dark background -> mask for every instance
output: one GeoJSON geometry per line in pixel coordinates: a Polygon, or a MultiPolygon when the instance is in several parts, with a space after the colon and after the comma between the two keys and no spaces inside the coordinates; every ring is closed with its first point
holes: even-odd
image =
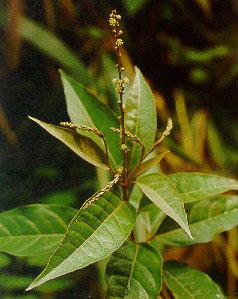
{"type": "MultiPolygon", "coordinates": [[[[168,114],[174,119],[175,127],[169,144],[174,156],[161,165],[165,172],[195,170],[221,173],[231,177],[237,177],[238,115],[238,60],[238,6],[236,1],[213,0],[109,1],[38,0],[30,1],[10,0],[0,2],[0,190],[0,209],[3,211],[26,204],[38,202],[57,202],[78,208],[98,187],[97,174],[93,167],[80,159],[63,145],[34,124],[26,117],[29,115],[54,124],[68,120],[63,91],[58,73],[58,68],[63,68],[80,82],[97,91],[99,96],[112,107],[115,107],[114,93],[109,81],[113,78],[115,58],[113,51],[113,41],[108,22],[110,11],[115,8],[122,16],[125,51],[123,60],[126,70],[131,74],[131,65],[137,65],[149,81],[154,92],[158,111],[158,128],[164,127],[168,114]],[[65,67],[64,61],[56,58],[57,48],[50,47],[50,40],[39,39],[37,35],[27,36],[21,29],[23,19],[31,20],[36,27],[41,26],[46,32],[50,32],[65,44],[68,51],[74,53],[81,63],[83,72],[75,66],[65,67]],[[181,91],[185,100],[186,112],[191,123],[194,116],[199,115],[197,126],[193,127],[195,147],[199,140],[202,144],[199,158],[194,157],[186,146],[180,131],[186,125],[180,122],[175,103],[175,94],[177,90],[181,91]],[[90,73],[93,80],[86,80],[84,70],[90,73]],[[198,129],[204,124],[204,131],[198,129]],[[47,44],[50,50],[46,50],[47,44]],[[205,117],[206,123],[202,123],[205,117]]],[[[26,296],[23,291],[29,281],[43,268],[45,261],[38,267],[27,260],[6,256],[8,263],[0,274],[0,290],[2,298],[90,298],[97,298],[96,270],[92,266],[66,278],[74,282],[53,286],[51,291],[34,291],[26,296]],[[18,282],[7,287],[5,272],[9,280],[18,282]]],[[[214,261],[206,271],[228,291],[233,292],[229,287],[223,278],[228,270],[214,261]]]]}

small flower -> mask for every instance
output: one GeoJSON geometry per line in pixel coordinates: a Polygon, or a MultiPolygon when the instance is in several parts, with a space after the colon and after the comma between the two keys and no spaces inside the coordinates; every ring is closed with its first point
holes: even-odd
{"type": "Polygon", "coordinates": [[[118,92],[116,93],[122,93],[123,91],[123,87],[119,85],[118,85],[115,90],[118,92]]]}
{"type": "Polygon", "coordinates": [[[113,79],[112,80],[113,85],[114,84],[118,84],[118,80],[119,79],[115,78],[113,79]]]}
{"type": "Polygon", "coordinates": [[[128,77],[125,77],[123,80],[124,83],[128,84],[130,82],[128,77]]]}
{"type": "Polygon", "coordinates": [[[126,144],[122,144],[121,146],[121,150],[125,151],[126,149],[127,151],[127,147],[126,144]]]}
{"type": "Polygon", "coordinates": [[[119,46],[123,45],[123,40],[121,39],[117,39],[116,42],[116,46],[119,47],[119,46]]]}
{"type": "Polygon", "coordinates": [[[117,22],[115,18],[113,17],[112,16],[109,20],[110,26],[114,26],[113,27],[115,26],[117,22]]]}
{"type": "Polygon", "coordinates": [[[116,20],[121,20],[121,16],[119,15],[115,15],[116,20]]]}

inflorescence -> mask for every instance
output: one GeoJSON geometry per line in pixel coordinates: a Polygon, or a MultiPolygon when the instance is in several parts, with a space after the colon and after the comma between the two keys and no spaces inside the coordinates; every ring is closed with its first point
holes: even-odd
{"type": "Polygon", "coordinates": [[[89,200],[83,205],[82,209],[85,209],[92,205],[92,204],[101,198],[106,192],[110,191],[113,186],[118,182],[121,176],[118,172],[114,177],[114,179],[108,183],[105,187],[98,192],[89,200]]]}

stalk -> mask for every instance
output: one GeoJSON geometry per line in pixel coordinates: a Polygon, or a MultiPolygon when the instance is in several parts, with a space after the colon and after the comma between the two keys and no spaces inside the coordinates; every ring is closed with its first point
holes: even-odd
{"type": "Polygon", "coordinates": [[[120,46],[124,44],[120,37],[123,32],[119,28],[119,24],[118,22],[121,18],[114,9],[110,15],[109,23],[113,27],[113,31],[115,39],[115,49],[117,57],[117,63],[116,68],[117,66],[119,78],[113,79],[113,83],[117,85],[116,90],[119,94],[119,99],[118,104],[121,114],[119,118],[120,120],[120,144],[123,162],[123,166],[121,174],[122,174],[121,181],[120,183],[122,188],[123,194],[123,200],[128,201],[128,192],[127,169],[127,156],[128,152],[126,144],[125,118],[125,109],[123,103],[123,96],[125,87],[123,83],[129,83],[128,77],[122,78],[122,73],[124,69],[121,64],[121,59],[120,46]]]}

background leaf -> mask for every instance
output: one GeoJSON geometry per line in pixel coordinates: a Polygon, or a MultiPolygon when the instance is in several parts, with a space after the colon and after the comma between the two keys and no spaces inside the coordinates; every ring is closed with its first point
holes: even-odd
{"type": "Polygon", "coordinates": [[[140,299],[149,298],[157,298],[161,288],[162,276],[161,278],[162,258],[159,253],[155,251],[152,247],[147,244],[136,244],[131,242],[124,245],[112,254],[106,269],[106,276],[108,284],[108,291],[107,298],[123,298],[132,299],[136,298],[140,299]]]}
{"type": "MultiPolygon", "coordinates": [[[[121,154],[119,144],[119,135],[111,131],[109,127],[119,127],[119,122],[116,116],[102,103],[89,91],[84,87],[76,82],[69,76],[62,71],[60,71],[62,82],[63,83],[66,100],[68,113],[72,123],[82,125],[86,125],[92,128],[96,128],[104,134],[108,144],[110,158],[114,166],[119,165],[121,160],[121,154]]],[[[102,140],[94,134],[85,131],[83,132],[80,131],[80,133],[87,136],[93,140],[101,147],[104,149],[104,145],[102,140]]]]}
{"type": "Polygon", "coordinates": [[[149,3],[149,0],[132,0],[134,1],[127,0],[123,0],[124,4],[129,15],[133,15],[135,14],[143,8],[143,6],[145,6],[148,1],[149,3]]]}
{"type": "MultiPolygon", "coordinates": [[[[147,152],[153,145],[155,138],[156,130],[157,126],[156,119],[156,111],[154,99],[152,92],[149,86],[144,79],[142,74],[139,69],[135,67],[135,75],[133,83],[126,96],[125,101],[125,125],[127,130],[141,139],[142,142],[145,146],[147,152]]],[[[141,150],[139,144],[133,143],[131,150],[131,157],[135,157],[132,163],[132,167],[136,164],[140,156],[141,150]]]]}
{"type": "Polygon", "coordinates": [[[166,214],[154,204],[153,204],[146,206],[137,216],[136,223],[134,229],[134,235],[137,242],[145,242],[149,239],[154,235],[155,235],[158,230],[159,227],[165,218],[166,214]]]}
{"type": "Polygon", "coordinates": [[[41,205],[38,204],[34,205],[30,205],[10,210],[0,214],[0,251],[4,251],[11,254],[19,256],[27,256],[48,253],[53,251],[58,243],[61,241],[64,235],[68,224],[75,214],[76,210],[72,208],[56,205],[41,205]]]}
{"type": "Polygon", "coordinates": [[[165,151],[167,152],[164,152],[155,156],[156,157],[151,158],[147,160],[142,163],[139,169],[136,173],[135,176],[139,176],[150,169],[154,166],[158,164],[164,157],[168,152],[169,154],[169,151],[165,151]]]}
{"type": "Polygon", "coordinates": [[[94,78],[85,65],[75,53],[61,40],[54,34],[42,26],[31,20],[25,17],[21,18],[21,22],[19,30],[22,37],[35,46],[41,51],[48,56],[52,58],[68,71],[73,76],[77,79],[79,79],[82,84],[88,85],[92,85],[95,79],[94,78]]]}
{"type": "Polygon", "coordinates": [[[48,124],[34,118],[30,117],[30,119],[34,121],[47,131],[52,135],[61,141],[65,144],[79,156],[88,162],[98,167],[103,169],[108,170],[109,168],[106,163],[106,156],[102,149],[94,142],[89,138],[85,136],[73,131],[73,130],[48,124]]]}
{"type": "Polygon", "coordinates": [[[183,202],[180,195],[170,180],[165,175],[161,174],[151,174],[146,176],[145,176],[136,181],[136,183],[150,200],[154,203],[165,213],[172,218],[185,230],[187,234],[191,237],[191,234],[188,225],[187,220],[187,216],[184,209],[183,202]]]}
{"type": "Polygon", "coordinates": [[[105,258],[122,245],[129,235],[134,225],[136,217],[135,209],[128,203],[120,200],[118,197],[110,192],[108,192],[100,199],[86,209],[80,209],[71,222],[63,240],[54,253],[45,269],[35,280],[29,287],[28,290],[40,285],[47,281],[84,267],[90,264],[105,258]]]}
{"type": "Polygon", "coordinates": [[[178,296],[178,298],[195,299],[224,299],[225,297],[220,288],[207,274],[203,273],[192,268],[189,265],[180,263],[176,261],[169,261],[164,263],[163,268],[163,272],[166,283],[170,290],[178,296]]]}
{"type": "Polygon", "coordinates": [[[220,194],[229,190],[238,190],[238,182],[232,179],[227,178],[209,174],[197,173],[176,173],[168,176],[174,184],[178,190],[182,197],[185,203],[199,200],[208,197],[220,194]]]}
{"type": "Polygon", "coordinates": [[[238,224],[238,196],[222,196],[218,197],[206,199],[197,203],[192,204],[188,212],[189,227],[194,238],[192,241],[183,231],[179,226],[174,225],[174,223],[167,218],[165,220],[161,226],[156,237],[157,240],[163,243],[174,246],[188,246],[194,244],[211,241],[220,233],[230,229],[238,224]]]}

